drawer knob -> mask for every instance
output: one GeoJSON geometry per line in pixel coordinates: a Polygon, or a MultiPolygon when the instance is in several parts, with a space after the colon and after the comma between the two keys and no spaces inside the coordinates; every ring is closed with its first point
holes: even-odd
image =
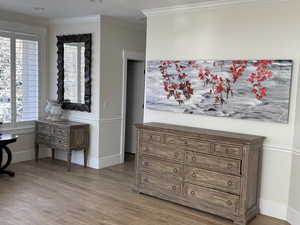
{"type": "Polygon", "coordinates": [[[233,168],[233,164],[229,163],[227,166],[228,169],[232,169],[233,168]]]}
{"type": "Polygon", "coordinates": [[[184,144],[187,145],[188,145],[188,141],[184,141],[184,144]]]}
{"type": "Polygon", "coordinates": [[[192,177],[196,178],[194,177],[196,177],[196,173],[194,172],[192,173],[192,177]]]}
{"type": "Polygon", "coordinates": [[[192,161],[196,161],[196,157],[194,155],[192,158],[192,161]]]}
{"type": "Polygon", "coordinates": [[[145,167],[149,166],[149,163],[148,162],[144,162],[144,166],[147,166],[145,167]]]}
{"type": "Polygon", "coordinates": [[[174,153],[174,157],[177,158],[178,158],[179,154],[180,153],[175,152],[177,153],[174,153]]]}
{"type": "Polygon", "coordinates": [[[191,195],[194,196],[195,195],[195,191],[191,191],[191,195]]]}
{"type": "Polygon", "coordinates": [[[233,184],[233,182],[232,181],[228,181],[228,186],[232,186],[233,184]]]}
{"type": "Polygon", "coordinates": [[[227,205],[231,206],[232,205],[232,201],[230,200],[228,200],[227,203],[227,205]]]}
{"type": "Polygon", "coordinates": [[[174,168],[173,172],[176,173],[178,172],[178,169],[176,168],[174,168]]]}
{"type": "Polygon", "coordinates": [[[144,178],[144,182],[148,182],[148,179],[146,178],[144,178]]]}
{"type": "Polygon", "coordinates": [[[172,190],[176,191],[177,187],[176,186],[172,186],[172,190]]]}

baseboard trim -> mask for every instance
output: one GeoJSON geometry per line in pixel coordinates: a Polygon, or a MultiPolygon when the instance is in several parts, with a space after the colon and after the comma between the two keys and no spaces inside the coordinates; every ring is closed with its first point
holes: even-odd
{"type": "Polygon", "coordinates": [[[270,200],[260,199],[260,213],[264,215],[273,217],[279,219],[283,220],[287,220],[287,213],[288,209],[287,205],[275,202],[275,201],[270,200]]]}
{"type": "Polygon", "coordinates": [[[287,216],[287,221],[292,225],[299,225],[300,223],[300,212],[299,212],[293,208],[289,207],[288,209],[287,216]]]}
{"type": "Polygon", "coordinates": [[[113,155],[104,157],[100,157],[99,163],[100,169],[112,166],[117,165],[121,163],[122,163],[120,159],[121,159],[121,155],[120,154],[117,154],[113,155]]]}
{"type": "MultiPolygon", "coordinates": [[[[16,163],[20,162],[33,160],[35,157],[34,150],[29,149],[31,150],[26,150],[14,152],[12,152],[12,163],[16,163]]],[[[50,156],[49,151],[45,150],[41,150],[43,151],[40,151],[39,158],[46,158],[50,156]]],[[[7,157],[7,155],[5,154],[3,154],[3,158],[4,162],[6,161],[7,157]]]]}
{"type": "MultiPolygon", "coordinates": [[[[83,151],[79,151],[75,152],[75,150],[72,154],[72,163],[83,166],[84,164],[84,158],[83,151]]],[[[99,169],[99,158],[95,157],[89,157],[88,160],[88,167],[91,168],[95,169],[99,169]]],[[[60,160],[67,161],[67,152],[65,151],[56,150],[55,154],[55,158],[59,159],[60,160]]]]}

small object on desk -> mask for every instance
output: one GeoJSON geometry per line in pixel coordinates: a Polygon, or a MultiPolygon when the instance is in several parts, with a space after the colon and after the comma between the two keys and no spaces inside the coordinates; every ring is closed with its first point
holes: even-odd
{"type": "Polygon", "coordinates": [[[18,136],[13,134],[4,134],[0,135],[0,175],[5,174],[11,176],[9,177],[14,177],[15,175],[15,173],[6,169],[10,164],[12,160],[12,155],[11,150],[6,146],[9,144],[13,143],[17,141],[18,136]],[[3,155],[4,150],[6,152],[7,156],[7,161],[6,163],[2,165],[3,155]]]}
{"type": "Polygon", "coordinates": [[[85,124],[77,122],[69,121],[56,121],[40,120],[36,122],[36,129],[35,152],[36,156],[35,157],[37,161],[39,157],[39,144],[45,145],[50,148],[51,148],[52,152],[52,159],[56,158],[55,157],[55,150],[67,151],[68,171],[72,170],[71,169],[71,165],[72,151],[77,151],[84,150],[84,167],[87,167],[87,159],[89,147],[89,124],[85,124]]]}

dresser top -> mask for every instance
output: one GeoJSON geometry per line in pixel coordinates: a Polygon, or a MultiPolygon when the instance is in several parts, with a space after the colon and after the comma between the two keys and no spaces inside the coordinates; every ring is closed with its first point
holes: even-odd
{"type": "Polygon", "coordinates": [[[69,127],[72,126],[79,126],[88,125],[90,124],[83,123],[72,121],[65,120],[61,121],[54,121],[42,120],[38,120],[35,122],[41,123],[45,123],[50,125],[63,126],[69,127]]]}
{"type": "Polygon", "coordinates": [[[219,139],[221,138],[225,140],[231,140],[237,142],[246,144],[247,143],[251,143],[255,142],[262,141],[266,138],[265,137],[238,133],[229,132],[206,129],[190,127],[159,123],[146,123],[144,124],[137,124],[136,127],[140,129],[146,129],[155,131],[159,132],[160,131],[173,133],[177,133],[179,132],[184,136],[185,134],[191,136],[197,137],[201,136],[202,137],[206,137],[212,139],[219,139]]]}

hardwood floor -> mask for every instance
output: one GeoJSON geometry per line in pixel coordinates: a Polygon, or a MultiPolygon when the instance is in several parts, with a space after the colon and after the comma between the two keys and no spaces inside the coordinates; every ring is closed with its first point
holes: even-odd
{"type": "MultiPolygon", "coordinates": [[[[66,172],[66,163],[61,161],[45,159],[37,163],[33,161],[24,162],[12,165],[11,169],[16,172],[16,177],[12,178],[0,176],[0,224],[3,225],[231,225],[232,223],[217,217],[181,206],[144,195],[134,193],[133,189],[134,185],[134,164],[132,160],[124,164],[101,170],[85,169],[81,167],[74,165],[71,172],[66,172]]],[[[287,223],[271,218],[263,216],[258,216],[250,225],[287,225],[287,223]]]]}

